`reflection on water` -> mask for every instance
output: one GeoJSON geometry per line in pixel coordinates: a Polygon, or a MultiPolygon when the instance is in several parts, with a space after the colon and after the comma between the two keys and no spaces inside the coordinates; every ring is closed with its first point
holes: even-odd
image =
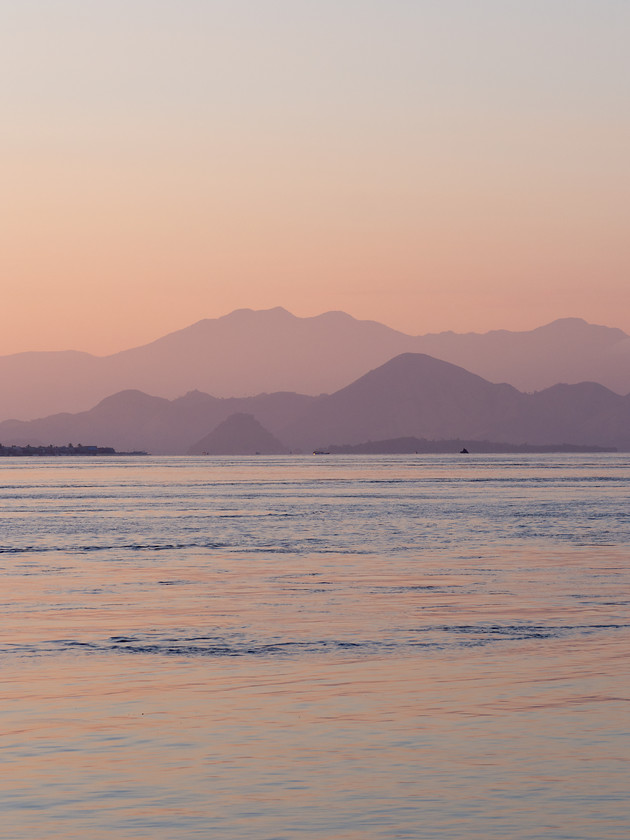
{"type": "Polygon", "coordinates": [[[2,571],[0,659],[3,677],[1,835],[17,840],[37,838],[298,838],[527,838],[624,839],[630,836],[628,702],[630,460],[610,456],[356,457],[352,458],[118,459],[97,462],[15,461],[0,473],[0,567],[2,571]]]}

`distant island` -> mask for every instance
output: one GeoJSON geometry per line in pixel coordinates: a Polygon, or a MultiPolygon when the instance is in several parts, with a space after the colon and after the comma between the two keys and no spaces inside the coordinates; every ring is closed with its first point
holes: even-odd
{"type": "MultiPolygon", "coordinates": [[[[484,440],[430,440],[412,437],[402,437],[388,440],[370,441],[354,445],[330,445],[325,454],[445,454],[455,453],[462,454],[476,453],[481,454],[504,454],[585,453],[610,453],[619,451],[614,447],[609,447],[569,444],[546,445],[514,444],[495,442],[484,440]]],[[[324,454],[317,452],[313,454],[324,454]]]]}
{"type": "Polygon", "coordinates": [[[41,457],[68,456],[135,456],[148,455],[146,451],[119,452],[111,447],[101,447],[93,445],[84,446],[80,444],[75,446],[71,443],[66,446],[33,446],[29,445],[23,446],[4,446],[0,443],[0,457],[20,457],[37,456],[41,457]]]}

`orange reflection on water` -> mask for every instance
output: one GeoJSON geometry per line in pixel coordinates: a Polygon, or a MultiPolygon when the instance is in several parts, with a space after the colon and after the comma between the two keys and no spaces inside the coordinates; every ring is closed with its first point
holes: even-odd
{"type": "Polygon", "coordinates": [[[310,557],[308,570],[291,570],[276,556],[207,559],[203,552],[190,554],[173,569],[147,552],[124,564],[68,555],[39,575],[10,574],[11,600],[3,614],[3,745],[8,769],[0,786],[8,804],[6,828],[14,838],[143,836],[172,837],[181,828],[239,837],[294,836],[307,823],[311,836],[343,838],[417,836],[418,825],[430,826],[431,836],[493,836],[494,826],[518,839],[539,833],[541,810],[577,836],[597,837],[604,820],[625,820],[627,692],[618,682],[628,642],[617,585],[626,557],[612,550],[601,557],[597,591],[584,591],[590,553],[564,550],[554,553],[512,552],[476,565],[467,557],[447,568],[441,556],[428,557],[417,572],[368,556],[310,557]],[[557,632],[546,633],[550,609],[557,632]],[[42,810],[19,808],[37,800],[42,810]],[[589,627],[609,627],[603,636],[589,627]],[[9,655],[15,643],[23,654],[9,655]]]}

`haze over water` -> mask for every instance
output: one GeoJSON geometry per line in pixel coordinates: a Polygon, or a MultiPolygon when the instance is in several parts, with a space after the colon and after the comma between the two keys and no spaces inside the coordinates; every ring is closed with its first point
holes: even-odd
{"type": "Polygon", "coordinates": [[[391,838],[528,838],[624,840],[630,835],[628,704],[630,457],[615,455],[37,459],[4,459],[0,481],[0,559],[5,584],[1,601],[2,729],[1,836],[9,838],[186,838],[383,840],[391,838]]]}

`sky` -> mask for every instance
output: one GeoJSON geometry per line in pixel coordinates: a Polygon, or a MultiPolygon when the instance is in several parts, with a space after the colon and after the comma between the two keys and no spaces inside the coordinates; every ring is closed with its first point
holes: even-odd
{"type": "Polygon", "coordinates": [[[411,333],[532,329],[559,317],[574,316],[630,331],[630,2],[621,0],[240,0],[0,0],[0,184],[1,354],[33,350],[84,350],[101,355],[145,343],[203,318],[219,317],[235,309],[283,306],[300,317],[337,309],[411,333]]]}

